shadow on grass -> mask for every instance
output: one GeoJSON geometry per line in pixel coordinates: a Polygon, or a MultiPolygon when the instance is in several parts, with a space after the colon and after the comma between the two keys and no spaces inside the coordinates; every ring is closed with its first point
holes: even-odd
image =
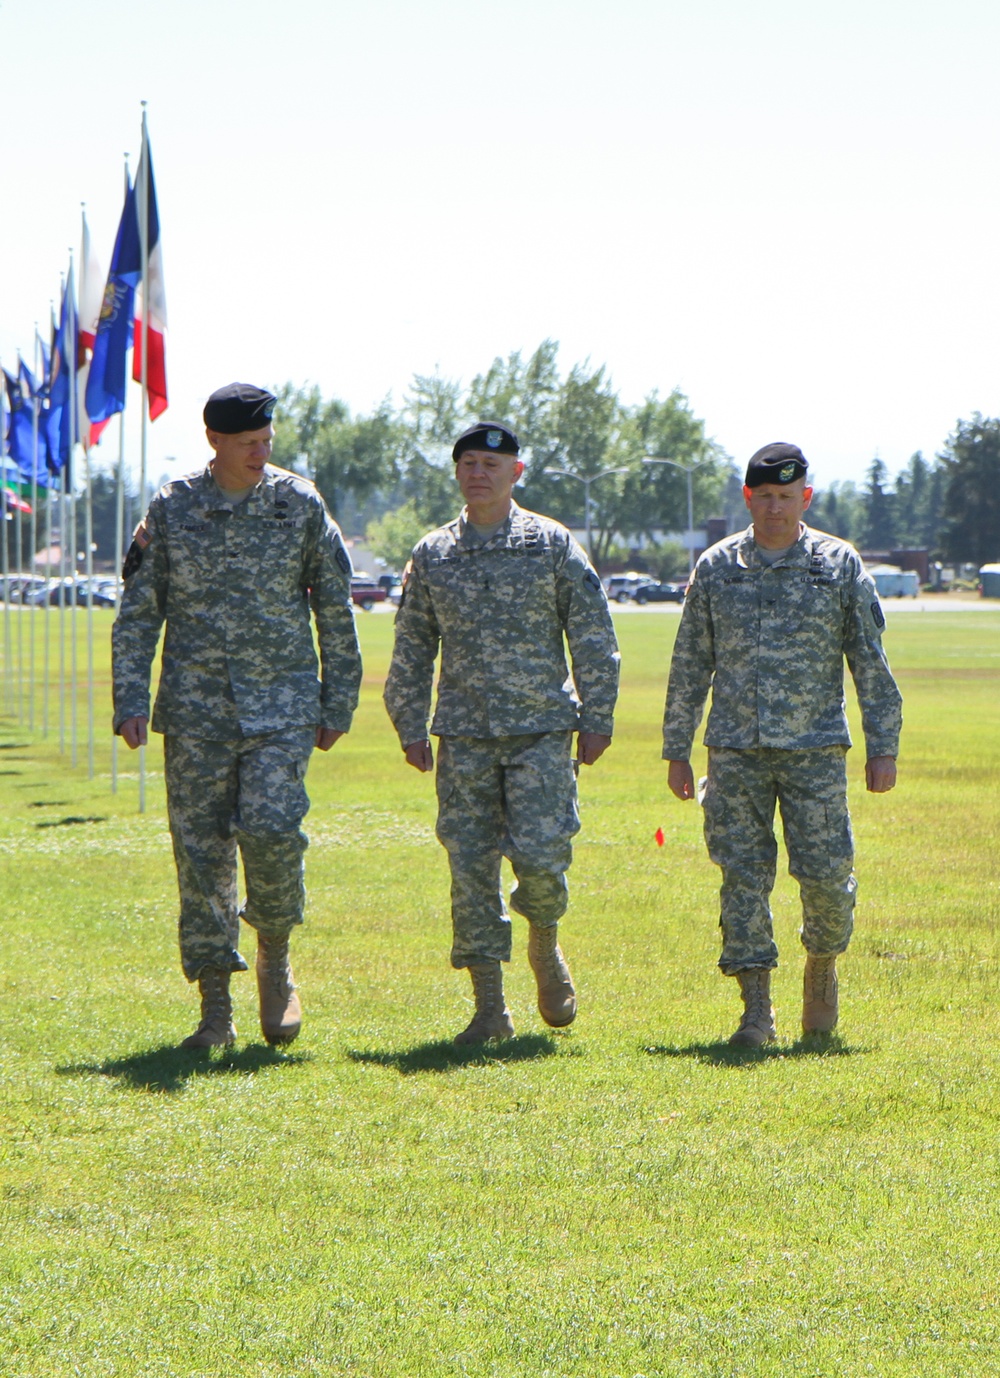
{"type": "Polygon", "coordinates": [[[46,820],[32,825],[37,829],[77,825],[107,821],[107,816],[67,816],[57,820],[46,820]]]}
{"type": "Polygon", "coordinates": [[[559,1050],[556,1040],[552,1036],[541,1034],[523,1034],[507,1040],[457,1047],[453,1042],[443,1040],[420,1044],[404,1051],[379,1051],[347,1050],[348,1058],[357,1063],[387,1067],[406,1075],[423,1072],[446,1073],[466,1066],[527,1061],[555,1055],[559,1050]]]}
{"type": "Polygon", "coordinates": [[[0,743],[0,751],[21,750],[29,747],[31,743],[25,742],[6,742],[4,743],[0,743]]]}
{"type": "Polygon", "coordinates": [[[647,1055],[677,1058],[687,1058],[715,1065],[738,1067],[791,1058],[823,1058],[856,1056],[870,1051],[867,1047],[849,1045],[836,1035],[813,1035],[801,1037],[793,1043],[771,1043],[756,1049],[730,1045],[727,1040],[679,1045],[654,1045],[643,1048],[647,1055]]]}
{"type": "Polygon", "coordinates": [[[184,1050],[172,1045],[166,1045],[120,1058],[98,1062],[56,1066],[56,1074],[64,1076],[100,1075],[119,1080],[125,1087],[152,1092],[175,1093],[184,1089],[188,1080],[194,1077],[224,1075],[254,1075],[269,1068],[301,1064],[313,1060],[311,1053],[287,1053],[263,1044],[255,1044],[239,1049],[207,1050],[184,1050]]]}

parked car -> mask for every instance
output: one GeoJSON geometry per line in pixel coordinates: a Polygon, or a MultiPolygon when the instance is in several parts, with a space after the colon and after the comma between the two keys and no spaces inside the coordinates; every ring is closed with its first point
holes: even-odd
{"type": "Polygon", "coordinates": [[[605,589],[609,600],[623,603],[631,601],[639,587],[655,582],[649,575],[632,571],[626,573],[609,576],[604,582],[605,589]]]}
{"type": "Polygon", "coordinates": [[[376,603],[384,602],[388,598],[387,590],[379,583],[365,576],[357,576],[351,579],[351,595],[353,603],[366,611],[370,611],[376,603]]]}
{"type": "Polygon", "coordinates": [[[686,593],[686,585],[672,582],[653,582],[641,585],[634,591],[634,601],[638,604],[645,604],[651,602],[672,602],[683,603],[686,593]]]}

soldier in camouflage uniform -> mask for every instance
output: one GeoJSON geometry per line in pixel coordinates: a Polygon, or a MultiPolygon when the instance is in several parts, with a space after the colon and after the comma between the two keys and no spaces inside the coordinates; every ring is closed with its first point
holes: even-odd
{"type": "Polygon", "coordinates": [[[803,914],[801,939],[806,951],[802,1023],[805,1033],[830,1033],[838,1017],[836,960],[851,938],[856,886],[846,784],[846,753],[851,743],[844,709],[843,660],[848,661],[861,709],[867,755],[866,788],[878,794],[894,787],[902,702],[881,645],[884,618],[875,587],[855,549],[843,541],[808,528],[801,519],[811,500],[806,461],[797,446],[777,442],[758,451],[749,461],[744,492],[752,527],[709,548],[698,561],[685,603],[670,670],[663,734],[670,789],[683,800],[695,794],[689,754],[711,685],[712,703],[704,737],[709,750],[708,777],[700,794],[709,856],[721,869],[722,973],[738,977],[744,1000],[744,1018],[730,1042],[755,1047],[776,1037],[769,973],[777,964],[769,897],[774,884],[777,850],[773,826],[776,801],[780,807],[791,873],[799,881],[803,914]]]}
{"type": "Polygon", "coordinates": [[[409,764],[427,772],[434,764],[428,733],[434,663],[440,646],[441,663],[436,710],[430,731],[439,737],[437,835],[448,852],[452,879],[453,967],[470,969],[477,1011],[457,1044],[513,1035],[513,1026],[503,993],[501,963],[511,960],[511,928],[500,885],[501,857],[509,857],[516,877],[510,906],[529,921],[528,956],[537,981],[539,1010],[550,1027],[566,1026],[576,1017],[576,990],[557,941],[557,925],[567,906],[571,840],[579,828],[572,733],[578,731],[576,763],[592,764],[610,744],[618,679],[618,650],[604,590],[582,549],[562,525],[516,506],[511,493],[524,468],[515,434],[500,423],[479,422],[455,443],[456,477],[467,505],[458,519],[424,537],[414,551],[396,621],[394,650],[384,698],[409,764]],[[564,637],[572,658],[572,677],[567,671],[564,637]]]}
{"type": "Polygon", "coordinates": [[[235,1037],[229,988],[230,972],[247,970],[238,948],[240,916],[258,932],[256,968],[262,1032],[269,1043],[288,1043],[299,1033],[301,1011],[288,958],[289,932],[304,919],[303,857],[308,842],[300,826],[310,805],[303,782],[313,746],[325,751],[350,728],[362,673],[350,591],[351,564],[339,531],[312,483],[269,464],[274,396],[248,384],[233,384],[212,394],[203,413],[214,456],[205,471],[163,486],[137,530],[123,569],[124,593],[113,633],[114,727],[132,749],[146,743],[151,666],[162,624],[167,624],[152,729],[163,733],[167,802],[180,890],[180,949],[185,976],[200,983],[202,1023],[181,1046],[196,1048],[233,1043],[235,1037]],[[237,846],[242,857],[248,897],[238,909],[237,846]],[[322,670],[318,677],[310,610],[318,633],[322,670]]]}

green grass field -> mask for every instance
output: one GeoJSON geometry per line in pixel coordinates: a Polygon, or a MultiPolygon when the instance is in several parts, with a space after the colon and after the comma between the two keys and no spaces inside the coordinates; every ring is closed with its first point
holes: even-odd
{"type": "Polygon", "coordinates": [[[183,1055],[174,1046],[196,1023],[196,998],[178,971],[175,892],[157,743],[149,751],[148,813],[136,815],[135,757],[123,758],[119,793],[109,793],[107,615],[99,617],[98,776],[87,780],[81,699],[78,769],[58,754],[54,703],[46,741],[9,715],[0,720],[0,1203],[0,1372],[7,1378],[131,1375],[613,1378],[695,1375],[990,1375],[1000,1373],[1000,611],[891,615],[886,644],[906,698],[899,789],[885,797],[863,794],[861,750],[849,757],[860,885],[856,939],[843,962],[840,1036],[825,1045],[797,1038],[801,974],[795,886],[782,875],[774,899],[782,965],[775,978],[780,1042],[759,1053],[725,1046],[738,1016],[737,988],[717,974],[716,872],[705,857],[697,808],[667,796],[658,730],[674,615],[620,615],[624,691],[613,750],[581,779],[583,821],[563,942],[581,994],[578,1022],[555,1034],[536,1015],[519,919],[507,989],[519,1036],[487,1052],[451,1050],[447,1041],[470,1017],[467,977],[448,968],[447,864],[433,836],[433,784],[405,767],[379,699],[393,631],[390,616],[361,617],[367,675],[353,733],[310,767],[309,920],[293,950],[307,1020],[300,1040],[284,1054],[260,1041],[251,976],[236,978],[236,1049],[183,1055]]]}

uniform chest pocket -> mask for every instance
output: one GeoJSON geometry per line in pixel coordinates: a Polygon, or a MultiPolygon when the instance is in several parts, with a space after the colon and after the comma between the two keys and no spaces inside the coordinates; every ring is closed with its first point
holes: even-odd
{"type": "Polygon", "coordinates": [[[554,588],[554,578],[550,562],[545,556],[514,551],[510,552],[500,552],[489,558],[488,568],[484,569],[484,585],[506,608],[515,611],[527,606],[554,588]]]}

